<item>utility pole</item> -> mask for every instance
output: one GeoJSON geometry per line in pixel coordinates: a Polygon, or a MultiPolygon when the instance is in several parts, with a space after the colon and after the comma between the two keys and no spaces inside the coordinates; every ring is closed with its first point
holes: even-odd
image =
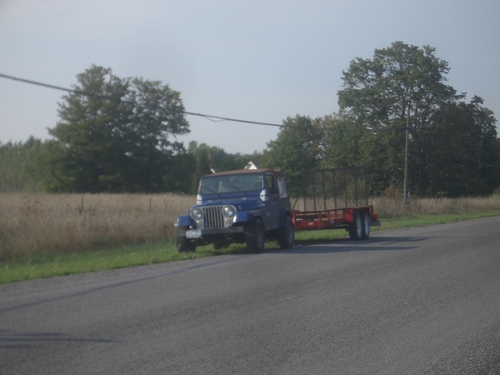
{"type": "Polygon", "coordinates": [[[408,197],[408,171],[409,141],[410,119],[410,103],[408,103],[407,114],[406,138],[405,147],[405,159],[404,180],[404,204],[407,205],[409,200],[408,197]]]}

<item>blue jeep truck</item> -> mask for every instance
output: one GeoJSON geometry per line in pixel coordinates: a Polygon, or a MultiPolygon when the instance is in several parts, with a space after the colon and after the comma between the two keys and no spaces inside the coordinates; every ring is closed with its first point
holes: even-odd
{"type": "Polygon", "coordinates": [[[294,226],[292,220],[292,213],[283,172],[269,169],[249,169],[223,172],[202,176],[199,185],[196,204],[190,208],[189,214],[178,217],[176,224],[176,243],[178,252],[195,251],[197,246],[212,244],[216,250],[227,247],[232,243],[246,243],[247,248],[250,252],[257,253],[264,249],[266,240],[277,240],[280,248],[285,249],[291,248],[294,243],[294,226]]]}

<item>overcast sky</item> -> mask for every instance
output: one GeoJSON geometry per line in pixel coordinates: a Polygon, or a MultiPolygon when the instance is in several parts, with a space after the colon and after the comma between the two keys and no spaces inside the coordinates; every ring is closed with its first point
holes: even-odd
{"type": "MultiPolygon", "coordinates": [[[[372,59],[375,48],[386,48],[396,41],[418,46],[431,45],[437,57],[448,62],[451,69],[447,83],[460,92],[468,92],[467,101],[475,94],[485,99],[484,105],[500,117],[500,0],[488,0],[218,0],[0,0],[0,73],[68,88],[77,83],[76,75],[83,72],[93,64],[109,68],[119,77],[140,77],[161,82],[180,92],[186,111],[247,120],[281,124],[288,116],[303,115],[321,117],[337,111],[338,90],[342,89],[342,71],[347,69],[351,60],[357,57],[372,59]]],[[[30,135],[44,139],[48,138],[47,128],[53,128],[58,120],[57,109],[64,92],[0,78],[0,142],[27,140],[30,135]]],[[[186,116],[192,133],[178,139],[186,143],[192,140],[220,147],[230,153],[262,151],[269,141],[276,139],[279,128],[230,122],[213,122],[197,116],[186,116]]]]}

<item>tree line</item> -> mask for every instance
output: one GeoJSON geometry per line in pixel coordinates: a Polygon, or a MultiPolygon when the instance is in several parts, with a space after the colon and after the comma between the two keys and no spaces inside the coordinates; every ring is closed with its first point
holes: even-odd
{"type": "MultiPolygon", "coordinates": [[[[98,181],[93,190],[71,188],[68,183],[69,176],[60,177],[61,173],[57,165],[61,160],[55,157],[51,148],[55,145],[50,141],[42,141],[31,136],[26,142],[8,142],[0,145],[0,192],[46,192],[50,193],[95,192],[118,193],[160,193],[169,192],[183,194],[196,194],[199,178],[203,175],[212,173],[212,170],[219,171],[243,169],[249,160],[259,160],[261,154],[229,154],[221,148],[194,141],[190,141],[187,148],[171,157],[168,170],[157,184],[149,185],[149,190],[142,189],[140,184],[136,183],[136,189],[127,189],[123,186],[110,185],[104,190],[98,181]]],[[[134,186],[131,181],[130,186],[134,186]]]]}
{"type": "Polygon", "coordinates": [[[338,92],[340,112],[317,119],[301,116],[287,119],[276,140],[270,142],[262,157],[263,164],[288,170],[294,187],[299,189],[300,183],[299,169],[363,166],[367,167],[368,185],[372,195],[403,193],[406,129],[409,128],[408,166],[408,182],[410,194],[423,197],[450,197],[488,195],[500,186],[500,144],[495,126],[496,120],[492,111],[483,106],[483,100],[476,95],[468,102],[465,93],[459,93],[452,87],[446,84],[446,75],[449,71],[448,63],[435,57],[435,49],[428,46],[421,48],[395,41],[389,48],[375,50],[373,59],[354,59],[347,70],[343,72],[343,88],[338,92]]]}
{"type": "Polygon", "coordinates": [[[343,87],[338,92],[339,111],[319,118],[298,115],[285,119],[276,139],[269,141],[263,152],[250,155],[229,154],[220,148],[192,141],[186,146],[175,138],[189,132],[180,93],[161,83],[140,78],[119,78],[109,69],[93,65],[77,77],[78,83],[71,92],[63,97],[58,110],[60,121],[48,132],[54,139],[43,141],[31,137],[25,142],[0,144],[0,189],[4,191],[31,190],[53,192],[131,192],[152,193],[165,192],[192,193],[196,191],[199,176],[216,171],[241,169],[251,160],[263,167],[280,168],[287,173],[290,192],[300,195],[301,171],[320,168],[363,166],[367,167],[368,185],[371,194],[399,194],[403,187],[407,127],[409,134],[409,192],[416,196],[448,197],[488,195],[500,186],[500,144],[495,125],[496,119],[480,97],[474,96],[468,101],[465,93],[459,93],[445,82],[450,69],[447,62],[436,57],[434,47],[418,47],[395,41],[390,47],[375,50],[372,59],[353,58],[348,69],[342,72],[343,87]]]}

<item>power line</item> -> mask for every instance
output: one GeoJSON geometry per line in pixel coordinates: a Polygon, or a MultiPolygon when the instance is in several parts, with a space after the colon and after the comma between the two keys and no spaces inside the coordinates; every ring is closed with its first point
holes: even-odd
{"type": "Polygon", "coordinates": [[[25,79],[11,76],[3,74],[0,73],[0,77],[31,84],[40,86],[59,90],[89,96],[93,96],[92,94],[86,93],[82,91],[69,89],[49,84],[47,84],[30,80],[25,79]]]}
{"type": "MultiPolygon", "coordinates": [[[[184,114],[189,115],[203,117],[211,121],[228,121],[244,123],[257,125],[270,126],[282,128],[287,126],[283,124],[278,124],[261,122],[237,119],[212,115],[183,111],[184,114]]],[[[30,84],[58,90],[82,95],[96,97],[93,94],[78,90],[70,89],[62,87],[26,79],[12,76],[0,73],[0,77],[30,84]]],[[[478,161],[456,152],[448,148],[437,142],[427,135],[423,135],[429,140],[447,151],[465,159],[476,163],[482,165],[494,168],[500,168],[500,166],[496,166],[478,161]]],[[[397,128],[383,129],[386,130],[406,130],[406,126],[401,128],[397,128]]],[[[347,129],[341,129],[345,131],[347,129]]]]}
{"type": "MultiPolygon", "coordinates": [[[[30,84],[58,90],[73,93],[82,95],[96,97],[93,94],[78,90],[70,89],[62,87],[35,81],[3,74],[0,72],[0,77],[30,84]]],[[[217,119],[219,121],[228,121],[259,125],[268,126],[279,127],[283,127],[284,125],[246,120],[237,119],[231,118],[212,115],[183,111],[184,114],[189,115],[203,117],[211,121],[216,121],[213,119],[217,119]]]]}
{"type": "Polygon", "coordinates": [[[212,119],[217,119],[221,121],[229,121],[245,123],[268,126],[280,127],[284,127],[286,125],[282,125],[271,123],[257,122],[253,121],[236,119],[224,117],[195,113],[184,111],[185,114],[189,115],[200,116],[212,121],[215,121],[212,119]]]}
{"type": "MultiPolygon", "coordinates": [[[[209,120],[214,122],[223,121],[228,121],[244,123],[267,126],[279,127],[280,128],[289,126],[282,124],[269,123],[246,120],[237,119],[219,116],[198,113],[183,111],[184,114],[189,115],[203,117],[209,120]]],[[[70,89],[40,82],[12,76],[0,73],[0,77],[9,79],[30,84],[58,90],[82,95],[95,97],[95,95],[93,94],[78,90],[70,89]]],[[[407,128],[391,128],[390,130],[404,130],[407,128]]],[[[341,130],[345,131],[348,129],[343,129],[341,130]]]]}

